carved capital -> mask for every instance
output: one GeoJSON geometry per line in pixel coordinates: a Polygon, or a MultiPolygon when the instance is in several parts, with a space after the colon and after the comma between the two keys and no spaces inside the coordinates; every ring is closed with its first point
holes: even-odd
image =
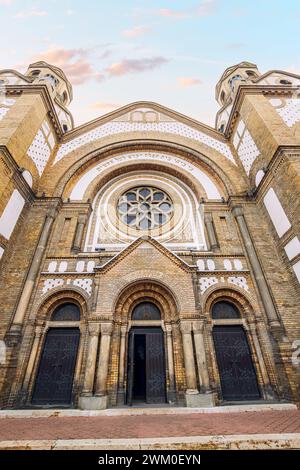
{"type": "Polygon", "coordinates": [[[191,334],[192,329],[192,325],[191,322],[181,322],[180,325],[180,329],[183,335],[188,334],[186,335],[191,334]]]}
{"type": "Polygon", "coordinates": [[[102,323],[101,326],[101,335],[105,335],[110,336],[112,333],[113,328],[113,324],[111,323],[102,323]]]}
{"type": "Polygon", "coordinates": [[[204,219],[205,223],[212,223],[213,221],[212,213],[205,213],[204,215],[204,219]]]}
{"type": "Polygon", "coordinates": [[[172,329],[173,329],[171,324],[166,324],[165,327],[166,332],[168,336],[171,336],[172,334],[172,329]]]}
{"type": "Polygon", "coordinates": [[[100,324],[98,323],[89,323],[88,326],[89,335],[92,336],[98,336],[100,332],[100,324]]]}
{"type": "Polygon", "coordinates": [[[128,326],[125,325],[121,326],[121,336],[124,337],[126,336],[127,331],[127,327],[128,326]]]}
{"type": "Polygon", "coordinates": [[[197,322],[193,322],[193,332],[197,334],[198,332],[198,334],[203,333],[204,326],[204,322],[202,321],[195,321],[197,322]]]}

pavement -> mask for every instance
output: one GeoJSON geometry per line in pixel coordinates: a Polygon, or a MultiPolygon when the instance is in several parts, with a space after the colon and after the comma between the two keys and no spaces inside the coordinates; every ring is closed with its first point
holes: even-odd
{"type": "Polygon", "coordinates": [[[279,405],[269,406],[254,406],[222,407],[206,409],[170,408],[142,408],[114,409],[95,412],[86,412],[78,410],[0,411],[0,449],[140,449],[267,449],[271,448],[284,449],[300,449],[300,411],[295,405],[279,405]]]}

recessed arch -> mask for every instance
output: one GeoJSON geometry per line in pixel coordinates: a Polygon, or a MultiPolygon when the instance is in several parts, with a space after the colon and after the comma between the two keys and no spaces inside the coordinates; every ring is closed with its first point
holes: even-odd
{"type": "MultiPolygon", "coordinates": [[[[96,165],[103,161],[107,158],[119,155],[124,152],[133,152],[137,150],[162,152],[180,156],[188,163],[190,162],[197,166],[200,165],[203,170],[217,185],[222,195],[227,196],[234,193],[238,190],[233,183],[232,179],[228,177],[223,167],[204,154],[186,146],[168,142],[143,140],[138,141],[129,141],[119,142],[115,144],[109,145],[86,154],[72,164],[67,172],[66,171],[54,187],[54,196],[60,197],[63,193],[67,199],[69,196],[73,185],[84,173],[90,170],[92,166],[96,165]]],[[[230,170],[237,173],[237,169],[235,167],[230,170]]],[[[240,181],[240,175],[236,181],[240,181]]]]}

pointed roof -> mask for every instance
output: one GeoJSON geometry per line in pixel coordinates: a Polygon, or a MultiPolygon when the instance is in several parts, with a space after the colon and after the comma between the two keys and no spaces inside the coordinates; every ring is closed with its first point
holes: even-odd
{"type": "Polygon", "coordinates": [[[110,260],[101,266],[100,265],[95,267],[95,271],[103,272],[105,273],[111,269],[121,261],[125,259],[128,255],[134,252],[137,248],[143,244],[148,244],[156,249],[170,260],[180,268],[187,272],[192,272],[197,271],[197,267],[194,265],[190,265],[184,261],[179,257],[173,253],[159,242],[151,237],[149,236],[143,236],[138,238],[132,243],[119,253],[110,260]]]}

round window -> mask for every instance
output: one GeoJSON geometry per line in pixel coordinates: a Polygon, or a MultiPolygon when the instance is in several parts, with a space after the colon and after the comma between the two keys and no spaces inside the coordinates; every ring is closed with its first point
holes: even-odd
{"type": "Polygon", "coordinates": [[[129,190],[120,197],[118,204],[118,211],[122,222],[131,227],[140,230],[148,230],[153,229],[165,224],[171,219],[174,210],[171,198],[162,190],[152,187],[146,186],[148,187],[139,187],[129,190]]]}

